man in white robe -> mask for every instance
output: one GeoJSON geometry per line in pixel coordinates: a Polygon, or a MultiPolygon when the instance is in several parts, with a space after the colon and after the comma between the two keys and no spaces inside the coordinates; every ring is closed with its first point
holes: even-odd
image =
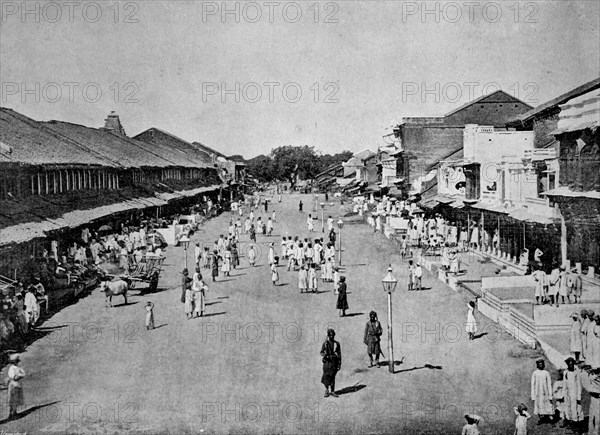
{"type": "Polygon", "coordinates": [[[545,423],[550,423],[554,412],[552,401],[552,396],[553,392],[551,378],[549,372],[545,370],[545,363],[543,359],[538,359],[536,362],[537,369],[533,372],[531,380],[531,400],[534,401],[534,413],[538,415],[539,419],[538,424],[545,423]]]}
{"type": "Polygon", "coordinates": [[[573,426],[574,429],[583,419],[583,415],[581,403],[581,398],[582,388],[580,370],[575,368],[575,359],[569,356],[565,361],[568,368],[564,372],[564,384],[565,418],[565,424],[569,424],[573,426]]]}

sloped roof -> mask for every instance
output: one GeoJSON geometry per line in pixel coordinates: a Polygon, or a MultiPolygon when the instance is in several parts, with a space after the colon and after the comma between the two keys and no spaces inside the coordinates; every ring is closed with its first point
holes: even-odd
{"type": "Polygon", "coordinates": [[[98,153],[92,152],[84,146],[76,142],[63,138],[51,129],[46,128],[45,124],[34,120],[7,108],[0,108],[0,141],[10,148],[10,152],[2,152],[0,161],[34,165],[53,165],[60,164],[83,165],[92,165],[116,167],[121,166],[118,160],[109,159],[98,153]]]}
{"type": "Polygon", "coordinates": [[[315,176],[315,178],[317,178],[321,176],[329,173],[336,170],[342,169],[343,167],[342,163],[336,163],[332,165],[331,165],[323,171],[315,176]]]}
{"type": "Polygon", "coordinates": [[[462,105],[448,113],[443,116],[448,117],[470,106],[484,101],[497,94],[502,94],[508,98],[512,101],[518,101],[527,106],[531,108],[531,106],[523,102],[517,98],[501,90],[496,91],[491,93],[480,97],[466,103],[462,105]]]}
{"type": "Polygon", "coordinates": [[[196,141],[191,144],[196,147],[201,151],[210,155],[210,154],[214,154],[219,157],[223,157],[223,158],[227,159],[227,156],[224,154],[208,146],[196,141]]]}
{"type": "Polygon", "coordinates": [[[509,122],[509,124],[524,122],[549,109],[558,108],[559,105],[564,104],[569,100],[584,94],[595,89],[600,88],[600,78],[597,78],[555,98],[513,118],[509,122]]]}
{"type": "Polygon", "coordinates": [[[62,136],[78,142],[93,151],[101,154],[107,158],[119,163],[125,167],[163,167],[174,166],[173,162],[161,157],[155,153],[151,153],[149,147],[145,144],[131,139],[125,136],[115,134],[108,130],[91,128],[80,125],[59,121],[50,121],[43,124],[57,133],[62,136]]]}
{"type": "Polygon", "coordinates": [[[374,155],[376,155],[377,154],[369,149],[366,149],[364,150],[354,154],[353,158],[354,157],[363,161],[373,156],[374,155]]]}
{"type": "Polygon", "coordinates": [[[135,136],[134,139],[153,145],[162,145],[172,150],[178,150],[186,155],[186,158],[197,167],[204,167],[213,166],[212,159],[208,153],[199,149],[200,148],[170,133],[157,128],[153,127],[135,136]]]}

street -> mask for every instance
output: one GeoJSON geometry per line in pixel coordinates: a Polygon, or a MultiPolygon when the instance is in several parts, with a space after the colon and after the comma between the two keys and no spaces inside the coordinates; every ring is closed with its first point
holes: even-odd
{"type": "MultiPolygon", "coordinates": [[[[27,374],[24,384],[26,411],[19,419],[1,424],[4,431],[38,433],[386,433],[428,434],[459,433],[469,412],[484,417],[479,429],[486,434],[505,434],[514,431],[514,406],[523,401],[531,406],[529,381],[539,353],[523,347],[476,312],[480,337],[470,343],[464,328],[470,295],[453,292],[426,271],[421,292],[406,292],[406,263],[401,260],[398,247],[364,223],[347,223],[342,230],[342,274],[347,277],[349,317],[339,318],[331,283],[319,282],[318,294],[299,294],[297,272],[288,272],[280,260],[280,284],[273,287],[266,258],[269,242],[274,242],[276,255],[280,255],[281,236],[322,237],[320,210],[313,234],[307,233],[306,216],[313,212],[311,195],[284,194],[281,205],[274,199],[268,211],[278,213],[273,237],[258,235],[259,255],[254,269],[241,257],[241,267],[212,284],[207,271],[209,289],[206,318],[185,319],[179,282],[184,264],[184,249],[169,246],[158,292],[140,297],[134,289],[126,307],[121,297],[113,298],[114,308],[105,308],[104,295],[97,290],[48,319],[39,329],[47,334],[22,353],[22,366],[27,374]],[[386,367],[369,368],[363,334],[369,311],[376,310],[384,330],[381,345],[387,363],[387,297],[381,283],[390,262],[399,284],[393,294],[394,375],[386,367]],[[335,381],[340,398],[323,398],[320,349],[328,327],[334,328],[343,354],[342,368],[335,381]],[[153,301],[156,330],[146,331],[144,324],[144,303],[153,301]],[[304,200],[304,213],[298,213],[298,200],[304,200]]],[[[206,223],[193,237],[187,253],[191,271],[195,242],[211,247],[220,234],[226,234],[231,214],[226,213],[206,223]]],[[[337,198],[323,213],[339,219],[341,207],[337,198]]],[[[547,426],[535,427],[535,416],[530,422],[530,433],[552,433],[547,426]]],[[[242,256],[249,236],[242,235],[242,256]]],[[[254,214],[267,218],[262,207],[254,214]]]]}

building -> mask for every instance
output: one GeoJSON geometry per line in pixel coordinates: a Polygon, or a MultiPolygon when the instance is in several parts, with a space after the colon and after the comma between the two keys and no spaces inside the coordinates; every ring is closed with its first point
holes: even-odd
{"type": "Polygon", "coordinates": [[[335,185],[338,178],[343,178],[345,169],[341,163],[337,163],[330,166],[320,173],[316,175],[314,181],[317,188],[321,191],[326,191],[330,189],[335,185]]]}
{"type": "Polygon", "coordinates": [[[200,195],[216,195],[222,185],[217,169],[198,159],[196,153],[185,153],[160,144],[152,145],[127,137],[118,117],[114,112],[109,115],[103,128],[95,128],[59,121],[39,122],[6,108],[0,108],[0,220],[0,275],[30,279],[23,268],[50,246],[51,241],[57,241],[59,254],[70,244],[79,240],[83,227],[94,229],[106,224],[117,229],[122,222],[139,223],[144,215],[159,216],[174,212],[182,206],[197,203],[200,195]]]}
{"type": "Polygon", "coordinates": [[[436,163],[463,147],[463,130],[467,124],[488,125],[497,129],[505,129],[507,121],[515,116],[531,109],[529,105],[503,91],[500,90],[474,100],[440,117],[409,117],[403,118],[401,123],[394,128],[395,138],[400,141],[403,152],[398,157],[402,168],[400,172],[406,178],[402,189],[409,195],[419,195],[437,174],[436,163]]]}
{"type": "Polygon", "coordinates": [[[559,143],[560,152],[559,161],[560,168],[559,186],[544,193],[558,206],[561,214],[561,250],[563,263],[576,265],[586,271],[590,277],[600,269],[600,132],[598,128],[600,121],[600,89],[595,88],[560,105],[560,112],[557,128],[553,133],[559,143]]]}
{"type": "Polygon", "coordinates": [[[202,152],[207,153],[212,158],[212,162],[218,166],[221,171],[220,175],[223,180],[228,183],[236,183],[241,185],[245,184],[246,170],[246,164],[242,162],[229,159],[227,156],[220,152],[199,142],[193,142],[192,145],[198,148],[202,152]]]}

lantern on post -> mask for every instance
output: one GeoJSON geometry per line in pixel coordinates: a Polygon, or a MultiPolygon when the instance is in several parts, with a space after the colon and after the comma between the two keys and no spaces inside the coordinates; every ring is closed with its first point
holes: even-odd
{"type": "Polygon", "coordinates": [[[393,339],[392,312],[392,294],[395,290],[397,284],[397,280],[392,273],[392,268],[390,264],[387,270],[387,274],[382,280],[383,289],[387,293],[388,297],[388,342],[389,364],[389,369],[390,373],[394,373],[393,339]]]}
{"type": "Polygon", "coordinates": [[[183,246],[184,249],[185,265],[186,270],[188,267],[188,258],[187,251],[191,240],[185,234],[179,239],[179,243],[183,246]]]}
{"type": "Polygon", "coordinates": [[[322,233],[324,233],[324,213],[325,203],[323,202],[320,203],[321,208],[322,222],[322,233]]]}

